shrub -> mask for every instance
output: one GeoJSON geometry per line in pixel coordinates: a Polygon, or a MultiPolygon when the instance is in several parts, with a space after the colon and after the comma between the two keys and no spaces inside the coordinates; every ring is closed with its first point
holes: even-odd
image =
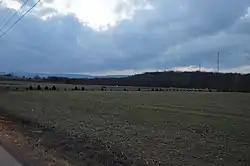
{"type": "Polygon", "coordinates": [[[78,88],[79,87],[75,86],[74,90],[78,90],[78,88]]]}
{"type": "Polygon", "coordinates": [[[44,88],[46,91],[50,89],[49,88],[48,86],[44,86],[46,87],[44,88]]]}
{"type": "Polygon", "coordinates": [[[83,91],[86,89],[83,87],[80,89],[83,91]]]}
{"type": "Polygon", "coordinates": [[[31,84],[29,87],[29,90],[33,90],[33,88],[31,84]]]}
{"type": "Polygon", "coordinates": [[[138,91],[141,91],[140,87],[139,89],[138,87],[138,91]]]}
{"type": "Polygon", "coordinates": [[[40,85],[38,85],[37,88],[37,90],[42,90],[40,85]]]}
{"type": "Polygon", "coordinates": [[[53,85],[52,90],[57,90],[56,86],[54,86],[53,85]]]}

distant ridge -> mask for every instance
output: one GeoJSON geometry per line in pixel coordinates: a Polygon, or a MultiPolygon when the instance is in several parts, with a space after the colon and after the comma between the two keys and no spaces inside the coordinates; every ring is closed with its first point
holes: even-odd
{"type": "MultiPolygon", "coordinates": [[[[73,79],[74,78],[78,79],[83,78],[90,78],[88,79],[95,78],[121,78],[129,76],[127,75],[106,75],[102,76],[94,75],[76,74],[57,74],[41,73],[36,73],[20,72],[15,72],[11,73],[12,75],[12,76],[16,77],[20,77],[33,78],[37,76],[42,77],[40,78],[57,77],[65,77],[73,79]]],[[[1,75],[8,74],[10,73],[8,73],[0,72],[1,75]]]]}
{"type": "Polygon", "coordinates": [[[216,89],[221,92],[250,92],[250,74],[230,73],[206,72],[198,72],[200,71],[192,72],[184,72],[168,71],[163,72],[150,72],[128,76],[122,76],[116,75],[108,76],[97,76],[74,74],[41,74],[37,73],[27,74],[21,74],[13,73],[10,75],[15,76],[20,78],[16,80],[22,80],[22,76],[29,77],[34,77],[37,75],[42,79],[33,79],[33,81],[37,80],[45,82],[61,83],[70,84],[84,85],[121,86],[126,86],[149,87],[156,87],[175,88],[198,89],[216,89]]]}
{"type": "Polygon", "coordinates": [[[108,78],[110,77],[102,78],[94,78],[88,79],[84,78],[78,79],[51,79],[47,81],[52,81],[70,84],[89,85],[94,85],[125,86],[150,87],[183,88],[190,89],[194,88],[195,89],[216,89],[222,92],[250,92],[250,74],[228,73],[203,72],[195,71],[197,72],[184,72],[167,71],[163,72],[149,72],[126,77],[114,78],[108,78]]]}

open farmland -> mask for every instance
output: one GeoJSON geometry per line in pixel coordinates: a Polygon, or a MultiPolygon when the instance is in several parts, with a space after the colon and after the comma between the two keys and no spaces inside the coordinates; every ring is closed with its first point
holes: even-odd
{"type": "Polygon", "coordinates": [[[92,91],[80,92],[73,92],[51,91],[47,92],[33,91],[19,92],[0,93],[0,98],[1,116],[5,116],[21,127],[18,128],[23,134],[29,138],[34,146],[42,146],[59,158],[63,158],[73,165],[183,165],[249,165],[250,161],[250,132],[249,128],[250,124],[250,94],[230,93],[206,93],[184,92],[99,92],[92,91]]]}
{"type": "Polygon", "coordinates": [[[0,81],[0,92],[7,91],[27,91],[31,90],[28,88],[32,87],[32,90],[37,90],[37,87],[40,86],[42,91],[46,91],[45,87],[47,87],[51,89],[54,85],[55,86],[57,91],[72,91],[76,90],[75,87],[78,90],[83,91],[84,88],[84,91],[183,91],[188,92],[186,91],[201,92],[215,92],[219,91],[215,89],[202,88],[204,89],[186,88],[180,88],[170,87],[166,88],[162,87],[146,87],[138,86],[140,87],[132,86],[128,86],[108,85],[107,86],[101,85],[93,85],[65,84],[63,83],[59,84],[44,82],[38,82],[26,81],[28,82],[22,81],[0,81]]]}

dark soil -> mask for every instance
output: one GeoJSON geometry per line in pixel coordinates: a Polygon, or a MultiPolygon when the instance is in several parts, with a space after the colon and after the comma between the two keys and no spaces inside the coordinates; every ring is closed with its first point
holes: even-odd
{"type": "Polygon", "coordinates": [[[13,127],[23,134],[27,138],[30,145],[37,148],[41,147],[45,148],[48,153],[53,153],[57,158],[61,158],[74,165],[112,165],[116,166],[121,165],[148,165],[142,160],[133,161],[129,156],[125,154],[119,149],[113,145],[106,144],[100,140],[93,140],[86,136],[85,137],[70,133],[69,132],[59,131],[54,127],[49,127],[27,119],[10,114],[5,111],[1,110],[0,115],[5,118],[6,121],[11,121],[13,127]]]}

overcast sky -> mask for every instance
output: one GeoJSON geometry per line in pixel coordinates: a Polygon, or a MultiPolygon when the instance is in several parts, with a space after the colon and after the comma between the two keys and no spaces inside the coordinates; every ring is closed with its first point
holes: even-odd
{"type": "MultiPolygon", "coordinates": [[[[43,0],[8,33],[0,41],[0,72],[34,72],[57,73],[83,73],[106,74],[130,74],[147,71],[174,69],[179,70],[197,70],[197,66],[201,63],[203,70],[214,71],[216,67],[217,52],[220,52],[221,70],[233,72],[250,72],[250,0],[43,0]]],[[[0,11],[0,29],[25,0],[2,0],[0,11]]],[[[36,2],[36,0],[30,0],[12,22],[36,2]]],[[[7,25],[0,33],[1,35],[8,27],[7,25]]]]}

